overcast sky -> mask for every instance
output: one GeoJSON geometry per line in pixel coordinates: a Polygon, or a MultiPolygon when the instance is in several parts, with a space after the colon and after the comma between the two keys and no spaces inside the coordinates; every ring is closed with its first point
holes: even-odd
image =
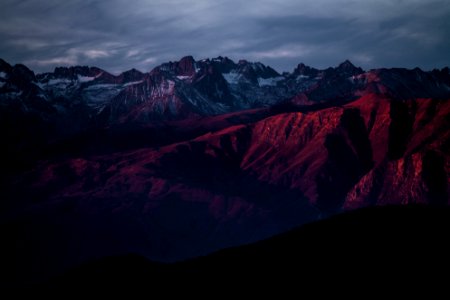
{"type": "Polygon", "coordinates": [[[441,68],[450,64],[450,0],[231,0],[64,0],[1,0],[0,21],[0,57],[11,63],[24,63],[37,72],[48,71],[59,65],[94,65],[115,73],[132,68],[148,71],[162,62],[177,60],[186,55],[192,55],[197,59],[220,56],[227,56],[235,60],[244,59],[263,62],[281,71],[290,71],[300,62],[319,68],[334,66],[346,59],[366,69],[381,67],[420,67],[426,69],[441,68]]]}

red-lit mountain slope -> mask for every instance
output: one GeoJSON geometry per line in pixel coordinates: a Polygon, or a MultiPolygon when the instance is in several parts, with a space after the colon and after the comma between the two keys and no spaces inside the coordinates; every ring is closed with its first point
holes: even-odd
{"type": "Polygon", "coordinates": [[[50,260],[55,266],[61,261],[77,261],[98,255],[137,252],[156,260],[170,260],[196,256],[221,248],[257,240],[324,216],[344,210],[373,205],[411,203],[448,204],[449,156],[449,130],[450,102],[446,100],[416,99],[408,100],[396,100],[373,94],[367,94],[356,101],[340,106],[305,112],[281,113],[250,124],[234,125],[216,132],[207,133],[191,140],[154,148],[143,148],[107,154],[89,155],[43,161],[33,170],[17,179],[4,198],[8,207],[29,224],[40,224],[26,228],[26,232],[46,244],[60,243],[50,250],[50,260]],[[78,248],[74,253],[63,247],[76,244],[78,248]],[[47,221],[44,227],[40,222],[43,218],[47,221]]]}

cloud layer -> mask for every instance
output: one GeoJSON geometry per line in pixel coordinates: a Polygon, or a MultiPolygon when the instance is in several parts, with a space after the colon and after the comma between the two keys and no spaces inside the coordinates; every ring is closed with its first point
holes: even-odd
{"type": "Polygon", "coordinates": [[[12,63],[25,63],[37,71],[48,71],[59,65],[96,65],[114,73],[135,67],[145,72],[163,62],[177,59],[189,54],[198,59],[222,55],[235,59],[245,59],[269,64],[280,71],[292,69],[297,63],[302,62],[317,67],[333,66],[348,58],[364,68],[389,67],[420,67],[428,69],[450,65],[450,5],[448,0],[250,0],[136,0],[132,1],[118,0],[101,1],[97,0],[3,0],[0,15],[0,56],[12,63]]]}

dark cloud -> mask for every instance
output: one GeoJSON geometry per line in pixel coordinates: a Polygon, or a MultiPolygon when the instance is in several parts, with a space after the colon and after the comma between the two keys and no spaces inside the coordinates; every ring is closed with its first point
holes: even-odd
{"type": "Polygon", "coordinates": [[[401,66],[406,67],[418,66],[427,69],[450,65],[450,57],[447,53],[450,46],[450,7],[447,0],[368,0],[364,1],[350,0],[260,0],[256,1],[226,0],[137,0],[133,1],[115,0],[104,1],[94,0],[3,0],[0,15],[0,57],[13,63],[24,62],[37,71],[47,71],[59,65],[89,64],[94,65],[116,72],[134,67],[146,71],[158,64],[190,54],[198,59],[226,55],[234,59],[256,60],[273,66],[279,70],[290,70],[301,61],[317,67],[333,66],[347,58],[366,68],[401,66]]]}

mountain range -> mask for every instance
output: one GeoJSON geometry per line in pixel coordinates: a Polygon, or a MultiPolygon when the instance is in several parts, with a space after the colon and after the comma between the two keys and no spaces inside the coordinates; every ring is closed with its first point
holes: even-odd
{"type": "Polygon", "coordinates": [[[321,70],[300,64],[291,72],[279,73],[268,66],[243,60],[236,62],[224,57],[196,61],[188,55],[177,62],[164,63],[147,73],[131,70],[116,76],[95,67],[60,67],[50,73],[36,74],[23,65],[11,65],[0,59],[0,132],[4,142],[1,148],[0,225],[15,233],[6,236],[7,251],[14,257],[14,269],[22,280],[34,281],[60,273],[82,262],[107,256],[135,253],[155,261],[174,261],[201,256],[223,248],[254,242],[338,213],[369,206],[419,204],[442,206],[449,204],[450,144],[450,68],[425,72],[419,69],[377,69],[366,71],[346,61],[335,67],[321,70]]]}

